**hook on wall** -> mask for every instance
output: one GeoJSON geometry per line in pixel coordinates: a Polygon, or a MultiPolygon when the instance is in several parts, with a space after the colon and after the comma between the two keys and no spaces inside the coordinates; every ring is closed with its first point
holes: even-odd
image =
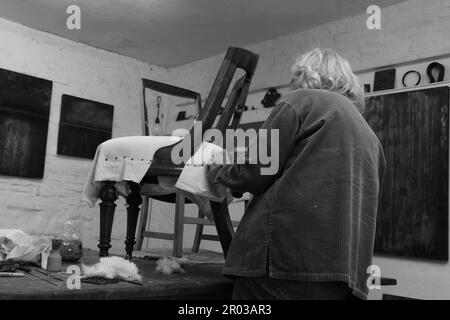
{"type": "Polygon", "coordinates": [[[162,133],[162,129],[160,119],[160,113],[161,103],[162,99],[161,96],[157,96],[157,100],[156,104],[157,110],[157,116],[156,116],[154,125],[152,129],[152,133],[155,135],[159,135],[162,133]]]}

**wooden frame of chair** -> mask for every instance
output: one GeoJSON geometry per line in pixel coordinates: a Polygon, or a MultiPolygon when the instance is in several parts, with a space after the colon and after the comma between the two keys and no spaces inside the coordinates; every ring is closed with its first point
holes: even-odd
{"type": "MultiPolygon", "coordinates": [[[[207,219],[203,213],[199,210],[197,218],[185,217],[183,222],[186,224],[192,224],[196,225],[196,229],[193,242],[192,251],[194,253],[198,252],[200,248],[201,240],[220,241],[219,235],[207,234],[203,234],[203,228],[206,224],[206,226],[214,226],[215,224],[207,219]]],[[[231,223],[233,228],[237,228],[239,224],[239,221],[233,221],[232,219],[231,223]]]]}
{"type": "MultiPolygon", "coordinates": [[[[239,79],[236,83],[221,114],[216,128],[223,132],[229,127],[237,127],[241,117],[251,81],[258,61],[258,56],[244,49],[230,47],[227,52],[202,110],[197,121],[202,121],[202,136],[199,140],[194,137],[196,133],[193,127],[190,132],[191,142],[191,156],[201,144],[204,132],[212,127],[219,113],[229,87],[238,68],[244,70],[245,76],[239,79]]],[[[107,256],[110,245],[111,232],[117,195],[117,191],[114,186],[114,182],[105,181],[100,193],[100,238],[98,246],[100,250],[100,256],[107,256]]],[[[175,165],[171,160],[172,150],[177,143],[158,149],[154,156],[152,164],[141,183],[152,180],[160,176],[178,177],[183,169],[183,164],[175,165]]],[[[131,192],[127,198],[127,234],[125,242],[126,246],[126,258],[131,259],[134,246],[137,223],[142,199],[140,192],[140,185],[134,182],[129,182],[131,192]]],[[[224,255],[227,255],[228,249],[234,235],[234,229],[229,214],[227,200],[221,203],[210,202],[215,224],[224,255]]],[[[174,200],[170,201],[176,203],[175,225],[173,237],[174,243],[174,256],[180,256],[182,251],[179,239],[183,239],[184,217],[184,194],[180,191],[176,191],[174,200]]],[[[152,234],[158,236],[173,238],[165,234],[152,234]]],[[[172,195],[163,196],[167,201],[172,195]]],[[[162,197],[152,197],[157,199],[162,197]]]]}

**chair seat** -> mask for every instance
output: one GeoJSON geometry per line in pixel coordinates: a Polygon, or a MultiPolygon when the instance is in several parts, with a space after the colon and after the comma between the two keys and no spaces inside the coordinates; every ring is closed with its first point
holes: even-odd
{"type": "MultiPolygon", "coordinates": [[[[98,146],[95,156],[84,187],[82,193],[82,199],[91,206],[94,206],[100,195],[100,190],[103,182],[107,181],[120,182],[129,182],[140,183],[152,164],[154,155],[161,147],[173,145],[182,139],[181,137],[163,136],[130,136],[110,139],[104,142],[98,146]]],[[[120,194],[126,196],[126,192],[120,194]]]]}
{"type": "MultiPolygon", "coordinates": [[[[175,192],[170,194],[164,195],[147,195],[151,198],[160,201],[170,203],[175,203],[176,201],[176,194],[175,192]]],[[[152,175],[147,173],[145,177],[142,179],[141,183],[144,184],[157,184],[159,183],[157,175],[152,175]]],[[[185,203],[190,204],[195,203],[186,197],[185,203]]]]}
{"type": "Polygon", "coordinates": [[[172,166],[166,165],[168,166],[154,165],[156,166],[151,165],[144,177],[142,181],[144,182],[150,179],[152,179],[152,177],[163,176],[177,177],[180,176],[180,175],[183,170],[184,166],[178,166],[174,165],[172,166]]]}
{"type": "Polygon", "coordinates": [[[163,136],[131,136],[111,139],[99,145],[96,154],[95,165],[95,181],[102,181],[110,180],[117,181],[131,181],[140,183],[153,162],[154,155],[163,147],[173,145],[182,139],[181,137],[163,136]]]}
{"type": "MultiPolygon", "coordinates": [[[[184,163],[177,164],[173,163],[172,158],[172,151],[174,146],[177,142],[170,145],[163,146],[157,150],[154,154],[153,160],[151,165],[149,169],[146,174],[146,176],[166,176],[175,177],[180,176],[184,168],[184,163]]],[[[179,140],[178,143],[183,143],[179,140]]]]}
{"type": "Polygon", "coordinates": [[[182,137],[172,136],[129,136],[125,137],[113,138],[102,143],[99,147],[103,154],[107,157],[111,157],[120,156],[128,158],[142,159],[151,161],[156,151],[163,147],[171,145],[176,143],[182,139],[182,137]]]}

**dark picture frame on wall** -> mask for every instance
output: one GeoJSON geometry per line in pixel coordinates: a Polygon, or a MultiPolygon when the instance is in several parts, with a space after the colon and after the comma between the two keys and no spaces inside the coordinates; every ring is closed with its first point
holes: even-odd
{"type": "Polygon", "coordinates": [[[113,105],[103,103],[65,94],[61,98],[61,112],[59,130],[57,153],[59,155],[69,156],[89,159],[93,159],[98,145],[112,138],[112,130],[114,109],[113,105]]]}
{"type": "Polygon", "coordinates": [[[374,81],[374,86],[373,91],[375,92],[385,90],[390,90],[395,88],[396,74],[396,69],[394,68],[392,69],[384,70],[375,72],[374,81]]]}
{"type": "Polygon", "coordinates": [[[0,70],[0,175],[4,175],[29,178],[43,178],[44,173],[49,117],[53,82],[48,80],[3,69],[0,70]]]}

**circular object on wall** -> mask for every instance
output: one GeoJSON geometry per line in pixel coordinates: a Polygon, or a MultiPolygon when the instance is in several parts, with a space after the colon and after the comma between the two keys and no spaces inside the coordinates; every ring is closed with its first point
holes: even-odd
{"type": "Polygon", "coordinates": [[[417,71],[413,70],[409,70],[411,71],[406,72],[403,77],[402,79],[402,83],[404,87],[408,87],[417,86],[421,83],[422,78],[421,74],[417,71]]]}

